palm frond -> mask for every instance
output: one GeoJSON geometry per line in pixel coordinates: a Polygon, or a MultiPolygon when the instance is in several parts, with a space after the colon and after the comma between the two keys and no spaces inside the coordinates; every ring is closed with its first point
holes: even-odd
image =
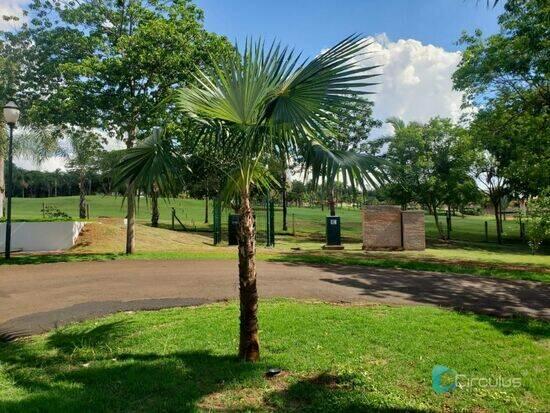
{"type": "Polygon", "coordinates": [[[166,135],[164,130],[157,127],[149,137],[138,143],[135,147],[125,150],[122,158],[116,167],[116,176],[113,184],[115,187],[125,184],[132,184],[136,187],[148,191],[156,185],[161,193],[167,196],[176,195],[179,179],[178,172],[183,164],[181,159],[176,155],[171,141],[166,135]]]}

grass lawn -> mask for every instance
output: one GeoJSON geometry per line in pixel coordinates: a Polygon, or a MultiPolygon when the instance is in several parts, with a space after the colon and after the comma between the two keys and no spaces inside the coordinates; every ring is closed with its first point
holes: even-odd
{"type": "MultiPolygon", "coordinates": [[[[192,199],[175,199],[173,200],[161,200],[159,204],[161,222],[168,225],[171,221],[171,209],[175,208],[178,218],[187,226],[203,230],[211,229],[212,217],[212,206],[210,201],[209,210],[209,224],[204,224],[205,212],[205,201],[192,199]]],[[[317,241],[323,240],[325,235],[325,218],[328,212],[319,208],[305,208],[290,207],[288,216],[289,232],[293,231],[300,239],[317,241]]],[[[42,204],[53,205],[73,217],[78,217],[78,197],[37,198],[13,198],[13,219],[40,219],[42,215],[42,204]]],[[[489,241],[496,240],[494,218],[489,216],[467,216],[463,217],[454,217],[452,221],[453,225],[452,238],[457,240],[481,242],[485,241],[484,222],[489,221],[489,241]]],[[[90,218],[104,217],[125,218],[126,212],[122,197],[104,196],[97,195],[87,197],[90,208],[90,218]]],[[[362,216],[360,210],[347,207],[337,208],[337,213],[342,217],[342,237],[349,242],[361,242],[362,238],[361,227],[362,216]]],[[[505,238],[510,242],[519,242],[519,225],[514,219],[504,222],[505,238]]],[[[137,219],[146,222],[150,221],[150,206],[145,199],[141,197],[137,211],[137,219]]],[[[426,232],[427,238],[437,238],[437,233],[433,218],[426,215],[426,232]]],[[[276,230],[282,232],[282,209],[276,208],[276,230]]],[[[256,213],[259,221],[264,220],[262,213],[256,213]]],[[[225,216],[221,221],[226,225],[227,220],[225,216]]],[[[223,210],[226,217],[230,211],[223,210]]]]}
{"type": "MultiPolygon", "coordinates": [[[[453,238],[464,238],[446,244],[429,237],[436,234],[431,217],[426,217],[428,248],[421,252],[408,251],[387,253],[379,252],[364,253],[361,249],[361,211],[346,208],[339,210],[343,223],[343,233],[346,249],[342,252],[325,252],[320,249],[324,239],[324,212],[319,209],[307,208],[290,208],[289,229],[295,228],[295,236],[278,234],[276,248],[263,248],[259,241],[258,259],[313,263],[334,263],[461,273],[476,275],[550,282],[550,258],[547,247],[540,254],[532,255],[526,245],[520,244],[516,238],[509,238],[505,245],[474,240],[483,239],[484,217],[454,218],[453,223],[453,238]]],[[[124,258],[155,259],[236,259],[236,248],[224,246],[212,246],[211,234],[169,230],[171,207],[175,207],[180,218],[189,226],[207,230],[211,224],[204,224],[204,200],[181,199],[160,203],[162,228],[152,228],[147,225],[149,214],[147,203],[142,199],[138,215],[140,222],[137,228],[137,255],[130,257],[124,256],[125,229],[122,222],[125,213],[121,198],[93,196],[89,199],[92,223],[86,226],[78,244],[65,254],[25,256],[15,257],[12,263],[18,264],[47,262],[120,259],[124,258]]],[[[42,201],[54,205],[66,212],[76,209],[78,200],[75,196],[43,199],[15,198],[14,210],[16,219],[41,219],[42,201]]],[[[508,220],[506,227],[510,230],[516,223],[508,220]]],[[[281,225],[280,210],[275,225],[281,225]]]]}
{"type": "Polygon", "coordinates": [[[547,384],[550,371],[550,324],[532,320],[501,320],[426,307],[348,306],[286,300],[262,301],[260,307],[262,358],[256,365],[236,361],[238,305],[233,303],[151,312],[121,313],[102,319],[69,326],[45,335],[0,345],[0,412],[49,411],[193,411],[197,410],[250,411],[503,411],[542,411],[550,405],[550,389],[547,384]],[[438,395],[431,389],[431,371],[435,364],[443,364],[463,375],[454,393],[438,395]],[[284,370],[279,376],[269,379],[263,375],[271,366],[284,370]],[[518,379],[517,387],[511,386],[509,379],[518,379]]]}

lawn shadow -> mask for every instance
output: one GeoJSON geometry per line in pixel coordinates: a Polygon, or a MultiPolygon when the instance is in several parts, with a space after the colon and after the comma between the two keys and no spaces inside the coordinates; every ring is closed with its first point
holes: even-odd
{"type": "Polygon", "coordinates": [[[130,323],[126,321],[116,321],[107,323],[91,328],[84,330],[59,329],[53,332],[47,339],[47,345],[51,348],[57,349],[60,353],[67,354],[71,354],[76,350],[84,347],[93,348],[101,348],[109,345],[124,337],[126,333],[126,326],[130,323]]]}
{"type": "Polygon", "coordinates": [[[146,411],[194,411],[202,398],[230,387],[256,380],[263,380],[265,365],[240,362],[235,356],[215,355],[205,351],[176,352],[164,354],[150,353],[112,353],[109,348],[119,346],[121,338],[133,330],[126,330],[126,322],[114,322],[82,331],[60,330],[49,336],[44,347],[36,347],[24,339],[9,343],[0,343],[0,360],[5,378],[24,395],[20,398],[0,400],[0,412],[42,411],[84,411],[105,412],[118,411],[123,412],[146,411]]]}
{"type": "Polygon", "coordinates": [[[381,400],[375,401],[370,398],[368,389],[358,376],[351,374],[337,375],[326,372],[310,377],[303,378],[292,382],[289,386],[277,391],[273,392],[266,397],[266,402],[277,412],[386,412],[421,412],[429,410],[420,410],[413,407],[380,407],[384,404],[381,400]]]}
{"type": "Polygon", "coordinates": [[[44,253],[30,254],[27,253],[23,254],[16,254],[11,257],[10,260],[0,259],[0,266],[5,265],[21,265],[34,264],[57,263],[70,262],[93,261],[100,261],[115,260],[124,254],[120,253],[60,253],[42,254],[44,253]]]}

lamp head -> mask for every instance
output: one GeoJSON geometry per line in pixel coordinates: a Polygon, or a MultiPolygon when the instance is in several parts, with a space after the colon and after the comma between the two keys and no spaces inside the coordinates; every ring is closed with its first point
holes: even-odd
{"type": "Polygon", "coordinates": [[[13,101],[9,101],[3,108],[3,113],[4,119],[7,124],[12,126],[16,124],[18,120],[20,115],[20,111],[17,105],[13,101]]]}

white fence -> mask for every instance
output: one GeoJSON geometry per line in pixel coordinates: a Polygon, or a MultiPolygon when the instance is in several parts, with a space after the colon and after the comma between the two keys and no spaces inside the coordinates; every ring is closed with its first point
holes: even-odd
{"type": "MultiPolygon", "coordinates": [[[[15,252],[18,251],[55,251],[68,249],[74,245],[85,223],[79,222],[68,221],[66,222],[12,222],[11,239],[11,250],[15,252]]],[[[4,251],[5,245],[5,239],[6,223],[0,224],[0,251],[4,251]]]]}

